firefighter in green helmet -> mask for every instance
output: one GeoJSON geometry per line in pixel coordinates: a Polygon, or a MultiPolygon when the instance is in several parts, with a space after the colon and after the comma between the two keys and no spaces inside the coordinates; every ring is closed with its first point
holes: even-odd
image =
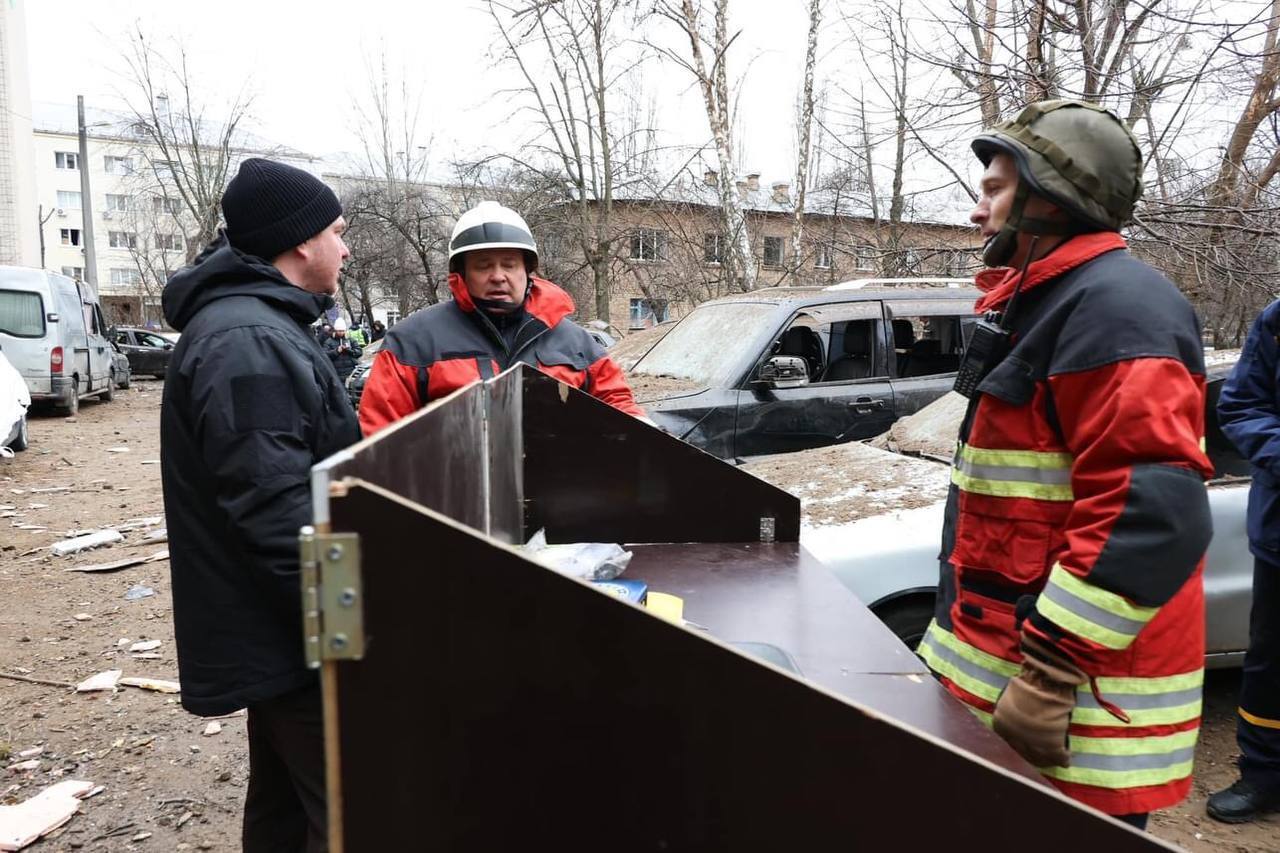
{"type": "Polygon", "coordinates": [[[1199,723],[1204,645],[1202,566],[1211,528],[1205,484],[1213,469],[1203,451],[1205,378],[1199,324],[1191,307],[1170,281],[1130,254],[1120,232],[1141,193],[1142,153],[1125,123],[1101,107],[1069,100],[1037,103],[979,136],[971,146],[986,168],[972,219],[984,239],[978,323],[956,383],[970,400],[958,441],[943,528],[937,610],[918,651],[945,685],[1067,795],[1142,827],[1150,811],[1171,806],[1187,796],[1199,723]]]}

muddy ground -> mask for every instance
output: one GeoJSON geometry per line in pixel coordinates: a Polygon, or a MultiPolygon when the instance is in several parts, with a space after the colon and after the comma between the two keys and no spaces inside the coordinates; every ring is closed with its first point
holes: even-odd
{"type": "MultiPolygon", "coordinates": [[[[72,531],[101,528],[163,514],[157,461],[160,383],[138,380],[109,404],[86,402],[74,421],[44,413],[31,418],[31,450],[0,463],[0,507],[0,558],[0,672],[71,685],[103,670],[118,669],[126,676],[177,680],[170,606],[168,562],[158,561],[104,573],[69,572],[65,569],[154,554],[165,546],[145,537],[158,526],[140,525],[111,547],[67,557],[51,557],[49,547],[72,531]],[[133,642],[160,641],[151,659],[128,651],[133,642]],[[154,595],[128,601],[125,596],[136,585],[154,590],[154,595]]],[[[113,693],[76,693],[67,687],[0,679],[0,803],[17,803],[61,779],[83,779],[105,787],[64,828],[28,849],[40,851],[237,850],[240,814],[247,776],[247,749],[244,717],[222,718],[218,735],[203,735],[208,721],[186,714],[175,696],[128,687],[113,693]],[[16,770],[19,752],[42,747],[35,770],[16,770]]],[[[1187,804],[1153,819],[1154,832],[1191,850],[1280,851],[1280,817],[1244,827],[1226,827],[1203,817],[1206,794],[1231,782],[1234,771],[1233,710],[1239,677],[1231,672],[1210,674],[1195,790],[1187,804]]]]}

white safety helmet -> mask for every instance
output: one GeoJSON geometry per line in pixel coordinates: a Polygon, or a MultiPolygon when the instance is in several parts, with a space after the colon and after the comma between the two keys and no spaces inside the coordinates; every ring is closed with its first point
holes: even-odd
{"type": "Polygon", "coordinates": [[[531,274],[537,269],[538,259],[537,246],[530,229],[523,218],[513,210],[493,201],[483,201],[460,216],[453,230],[449,244],[449,267],[452,272],[462,272],[461,256],[467,252],[485,249],[514,248],[524,251],[527,272],[531,274]]]}
{"type": "Polygon", "coordinates": [[[333,324],[333,330],[340,332],[347,332],[347,324],[345,320],[342,316],[336,318],[333,324]]]}

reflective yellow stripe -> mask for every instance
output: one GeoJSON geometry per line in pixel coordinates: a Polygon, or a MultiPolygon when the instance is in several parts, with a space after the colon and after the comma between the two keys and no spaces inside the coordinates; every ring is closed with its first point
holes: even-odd
{"type": "Polygon", "coordinates": [[[1000,450],[980,448],[961,444],[958,450],[960,457],[980,464],[1047,469],[1058,468],[1069,469],[1075,458],[1069,453],[1022,450],[1000,450]]]}
{"type": "Polygon", "coordinates": [[[1044,774],[1060,780],[1111,788],[1127,788],[1171,782],[1190,775],[1198,736],[1198,729],[1164,736],[1103,738],[1070,736],[1071,766],[1067,768],[1040,768],[1044,774]]]}
{"type": "Polygon", "coordinates": [[[1019,664],[999,658],[961,641],[951,633],[941,628],[934,619],[930,624],[917,650],[921,657],[934,672],[944,676],[966,692],[991,702],[995,701],[1010,678],[1017,674],[1020,668],[1019,664]]]}
{"type": "MultiPolygon", "coordinates": [[[[1200,718],[1202,707],[1203,668],[1191,672],[1159,677],[1099,677],[1095,679],[1100,693],[1109,701],[1122,708],[1131,719],[1130,725],[1136,727],[1183,724],[1200,718]]],[[[1088,685],[1079,687],[1077,706],[1072,713],[1071,720],[1074,725],[1118,726],[1119,722],[1097,703],[1088,685]]]]}
{"type": "Polygon", "coordinates": [[[1045,588],[1037,600],[1037,610],[1046,618],[1064,628],[1105,647],[1118,650],[1127,648],[1160,608],[1144,607],[1133,604],[1123,597],[1086,582],[1055,563],[1045,588]]]}
{"type": "Polygon", "coordinates": [[[1254,715],[1246,711],[1242,708],[1238,708],[1238,712],[1242,718],[1254,725],[1267,728],[1276,729],[1280,729],[1280,721],[1265,718],[1254,715]]]}
{"type": "Polygon", "coordinates": [[[964,491],[999,497],[1015,497],[1054,501],[1071,501],[1073,497],[1070,481],[1070,473],[1073,457],[1068,453],[1021,450],[1003,450],[980,448],[959,444],[952,473],[952,483],[964,491]]]}

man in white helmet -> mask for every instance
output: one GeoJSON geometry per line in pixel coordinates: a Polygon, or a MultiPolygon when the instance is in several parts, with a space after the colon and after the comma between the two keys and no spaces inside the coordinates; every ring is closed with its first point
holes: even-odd
{"type": "Polygon", "coordinates": [[[487,379],[517,363],[529,364],[629,414],[643,417],[618,366],[586,331],[567,318],[576,310],[570,295],[554,284],[534,276],[538,261],[537,246],[528,225],[515,211],[488,200],[461,215],[453,231],[449,248],[451,300],[413,314],[390,329],[366,381],[358,418],[367,437],[429,403],[479,379],[487,379]]]}

